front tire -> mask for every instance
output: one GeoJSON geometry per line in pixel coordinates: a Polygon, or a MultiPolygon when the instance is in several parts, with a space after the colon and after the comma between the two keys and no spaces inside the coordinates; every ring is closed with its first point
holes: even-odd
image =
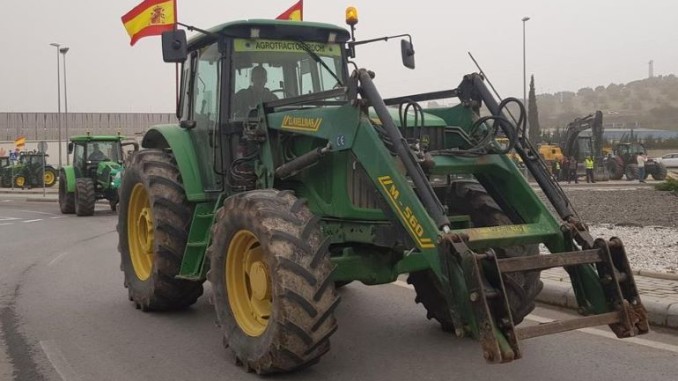
{"type": "Polygon", "coordinates": [[[666,179],[668,172],[666,167],[664,163],[658,162],[657,162],[655,166],[654,170],[651,175],[652,176],[654,180],[662,181],[666,179]]]}
{"type": "Polygon", "coordinates": [[[45,187],[52,187],[56,183],[57,175],[56,171],[55,169],[50,167],[46,167],[43,175],[43,179],[45,187]]]}
{"type": "Polygon", "coordinates": [[[129,168],[125,171],[120,190],[120,200],[117,230],[119,238],[118,249],[121,255],[121,269],[124,274],[124,285],[128,290],[129,297],[141,311],[153,311],[183,309],[195,303],[203,291],[202,281],[175,279],[180,270],[194,208],[188,203],[176,163],[171,155],[157,150],[147,150],[135,155],[129,168]]]}
{"type": "Polygon", "coordinates": [[[18,188],[22,188],[23,189],[27,184],[27,178],[22,175],[18,175],[14,177],[14,186],[18,188]]]}
{"type": "Polygon", "coordinates": [[[75,196],[73,192],[67,192],[67,180],[65,174],[61,173],[59,177],[59,204],[62,214],[73,214],[75,211],[75,196]]]}
{"type": "Polygon", "coordinates": [[[94,214],[96,199],[93,180],[89,178],[76,178],[75,201],[75,212],[77,216],[90,216],[94,214]]]}
{"type": "Polygon", "coordinates": [[[233,351],[238,363],[260,374],[290,371],[311,365],[330,349],[329,338],[337,329],[334,311],[340,300],[335,291],[332,276],[333,268],[328,255],[328,240],[323,239],[318,222],[302,200],[297,199],[290,191],[258,190],[235,195],[227,199],[215,218],[211,245],[208,251],[211,265],[208,277],[213,289],[216,313],[224,338],[224,343],[233,351]]]}
{"type": "MultiPolygon", "coordinates": [[[[453,215],[468,215],[474,227],[484,227],[514,224],[479,183],[470,181],[461,181],[452,184],[448,192],[447,203],[453,215]]],[[[450,331],[454,328],[449,305],[446,300],[440,283],[431,269],[411,274],[407,281],[414,286],[417,295],[416,302],[421,304],[428,310],[427,319],[437,319],[444,331],[450,331]]],[[[539,271],[530,271],[504,274],[504,282],[510,307],[515,325],[519,324],[535,307],[535,299],[543,287],[539,271]]],[[[509,258],[539,255],[538,245],[520,245],[502,248],[493,248],[498,258],[509,258]]]]}

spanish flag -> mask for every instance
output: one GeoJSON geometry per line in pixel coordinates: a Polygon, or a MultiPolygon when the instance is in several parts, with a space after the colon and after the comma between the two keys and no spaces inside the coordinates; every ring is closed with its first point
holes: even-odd
{"type": "Polygon", "coordinates": [[[172,30],[176,22],[176,17],[175,0],[145,0],[121,18],[125,28],[131,39],[130,45],[134,45],[140,38],[155,35],[159,35],[166,31],[172,30]]]}
{"type": "Polygon", "coordinates": [[[18,137],[14,142],[15,146],[20,149],[22,149],[25,147],[26,139],[26,138],[22,136],[23,137],[18,137]]]}
{"type": "Polygon", "coordinates": [[[303,21],[303,0],[299,0],[298,2],[293,5],[288,9],[277,17],[275,19],[288,20],[299,21],[303,21]]]}

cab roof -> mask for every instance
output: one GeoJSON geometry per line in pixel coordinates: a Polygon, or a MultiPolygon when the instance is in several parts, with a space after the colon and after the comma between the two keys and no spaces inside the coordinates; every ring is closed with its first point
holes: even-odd
{"type": "Polygon", "coordinates": [[[125,136],[117,135],[74,135],[69,138],[71,141],[76,142],[102,141],[120,141],[125,139],[125,136]]]}
{"type": "MultiPolygon", "coordinates": [[[[258,29],[258,38],[271,39],[283,39],[300,40],[327,43],[346,43],[350,38],[350,33],[345,29],[336,25],[314,22],[282,20],[260,19],[253,19],[249,20],[242,20],[225,23],[206,30],[214,34],[222,34],[229,37],[240,38],[253,38],[252,33],[252,29],[258,29]]],[[[208,35],[199,33],[189,40],[189,48],[208,44],[213,42],[217,39],[215,35],[208,35]]]]}

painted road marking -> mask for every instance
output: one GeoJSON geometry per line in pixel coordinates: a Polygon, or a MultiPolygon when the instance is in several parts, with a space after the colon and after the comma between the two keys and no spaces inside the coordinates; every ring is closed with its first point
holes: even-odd
{"type": "MultiPolygon", "coordinates": [[[[678,346],[634,337],[621,339],[617,338],[616,335],[611,332],[604,331],[592,328],[584,328],[576,330],[577,331],[588,334],[615,340],[626,343],[630,343],[655,349],[676,353],[678,353],[678,346]]],[[[525,318],[538,323],[548,323],[556,320],[532,314],[530,314],[525,318]]],[[[414,290],[413,286],[401,280],[397,280],[391,284],[408,289],[414,290]]]]}
{"type": "MultiPolygon", "coordinates": [[[[592,328],[583,328],[576,331],[615,340],[620,342],[631,343],[652,348],[671,352],[678,353],[678,346],[663,343],[635,337],[621,339],[616,337],[616,335],[611,332],[604,331],[592,328]]],[[[532,314],[531,314],[526,317],[526,319],[539,323],[547,323],[555,321],[554,319],[547,318],[532,314]]]]}
{"type": "Polygon", "coordinates": [[[32,219],[34,220],[29,220],[21,221],[24,223],[30,223],[35,222],[42,221],[42,219],[32,219]]]}
{"type": "Polygon", "coordinates": [[[48,263],[47,266],[51,266],[56,263],[69,254],[71,253],[69,252],[64,252],[62,253],[61,253],[48,263]]]}
{"type": "Polygon", "coordinates": [[[62,380],[66,381],[75,380],[79,378],[76,372],[68,362],[63,354],[54,340],[46,340],[39,342],[41,348],[45,354],[48,360],[61,378],[62,380]]]}

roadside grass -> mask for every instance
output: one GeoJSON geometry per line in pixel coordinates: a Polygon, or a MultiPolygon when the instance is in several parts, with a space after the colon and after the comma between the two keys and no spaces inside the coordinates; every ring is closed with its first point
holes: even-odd
{"type": "Polygon", "coordinates": [[[655,189],[661,191],[670,191],[677,192],[678,194],[678,179],[671,178],[667,178],[666,181],[655,185],[655,189]]]}

